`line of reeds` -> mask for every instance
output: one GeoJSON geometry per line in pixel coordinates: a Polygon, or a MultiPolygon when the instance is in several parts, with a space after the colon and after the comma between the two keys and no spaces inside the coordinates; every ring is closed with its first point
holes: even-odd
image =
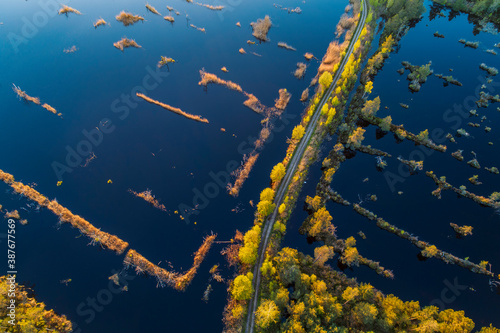
{"type": "Polygon", "coordinates": [[[147,5],[145,5],[148,11],[149,11],[154,14],[158,15],[162,15],[156,10],[156,8],[152,6],[147,3],[145,4],[147,5]]]}
{"type": "Polygon", "coordinates": [[[277,4],[273,4],[274,7],[279,9],[282,10],[287,11],[289,13],[295,13],[299,14],[303,11],[299,8],[301,7],[291,8],[284,7],[282,6],[277,4]]]}
{"type": "Polygon", "coordinates": [[[140,198],[151,204],[154,207],[163,211],[167,211],[165,206],[164,205],[159,203],[159,202],[152,193],[152,191],[148,189],[144,191],[139,193],[134,191],[131,189],[129,189],[128,192],[139,198],[140,198]]]}
{"type": "Polygon", "coordinates": [[[279,116],[286,107],[292,95],[285,89],[279,89],[279,97],[275,102],[275,107],[268,107],[262,104],[256,96],[246,92],[237,84],[233,82],[220,79],[216,74],[208,73],[203,68],[200,72],[201,79],[198,84],[206,87],[212,83],[223,85],[229,89],[237,91],[243,94],[248,98],[242,103],[254,111],[265,116],[261,123],[263,126],[259,134],[259,138],[254,143],[254,149],[248,156],[244,156],[241,166],[231,174],[235,179],[234,184],[228,183],[227,188],[229,194],[235,197],[237,196],[257,160],[259,155],[258,150],[262,148],[270,135],[270,128],[272,125],[272,118],[279,116]]]}
{"type": "Polygon", "coordinates": [[[205,7],[211,10],[218,11],[219,11],[225,8],[225,7],[221,5],[217,6],[209,5],[210,4],[205,4],[197,2],[194,3],[200,6],[205,7]]]}
{"type": "MultiPolygon", "coordinates": [[[[318,241],[323,241],[327,245],[333,247],[334,251],[342,256],[338,260],[343,264],[352,267],[362,265],[367,266],[378,274],[384,276],[384,277],[393,279],[394,275],[392,271],[386,269],[377,262],[362,256],[358,251],[352,241],[354,239],[350,236],[351,240],[338,239],[335,233],[335,227],[331,226],[332,229],[325,230],[315,235],[313,238],[318,241]]],[[[311,214],[303,223],[299,229],[299,233],[311,236],[310,231],[312,226],[313,214],[311,214]]],[[[340,203],[344,205],[350,205],[350,203],[342,198],[339,194],[333,191],[329,188],[330,191],[329,195],[333,197],[340,203]]],[[[321,202],[316,208],[325,208],[325,201],[322,196],[321,202]]],[[[309,205],[310,213],[314,212],[315,210],[313,206],[309,205]]]]}
{"type": "MultiPolygon", "coordinates": [[[[269,114],[273,113],[274,109],[266,106],[262,104],[256,96],[250,93],[245,92],[241,87],[241,86],[231,81],[227,81],[219,78],[216,74],[208,73],[203,68],[200,72],[201,79],[198,84],[206,87],[212,83],[222,85],[229,89],[237,91],[245,95],[248,98],[242,103],[246,106],[256,112],[262,114],[269,114]]],[[[280,105],[285,105],[285,101],[287,103],[288,94],[284,88],[282,92],[280,89],[280,105]]]]}
{"type": "Polygon", "coordinates": [[[0,169],[0,180],[12,187],[15,192],[28,198],[36,202],[41,206],[47,208],[59,217],[59,220],[64,223],[69,223],[73,226],[92,239],[92,243],[96,244],[100,244],[105,247],[116,252],[118,254],[122,254],[128,246],[128,243],[115,236],[102,231],[94,226],[83,218],[74,214],[68,209],[59,204],[55,199],[51,201],[31,187],[20,182],[16,182],[13,175],[4,172],[0,169]]]}
{"type": "Polygon", "coordinates": [[[20,87],[19,87],[14,84],[13,85],[13,89],[16,93],[20,99],[25,99],[23,100],[28,101],[38,105],[40,105],[40,99],[37,97],[33,97],[29,96],[26,92],[21,90],[20,87]]]}
{"type": "Polygon", "coordinates": [[[61,9],[58,12],[59,15],[63,14],[68,15],[68,13],[73,13],[79,15],[81,15],[81,12],[73,8],[66,5],[62,5],[61,9]]]}
{"type": "Polygon", "coordinates": [[[56,115],[61,116],[61,114],[56,111],[56,109],[46,103],[45,103],[41,106],[50,112],[56,115]]]}
{"type": "Polygon", "coordinates": [[[136,273],[145,273],[156,278],[158,282],[162,287],[165,284],[180,291],[184,291],[191,282],[196,274],[198,269],[212,245],[217,235],[213,234],[206,237],[200,248],[195,252],[193,265],[186,273],[182,274],[168,271],[152,263],[137,252],[131,248],[126,255],[123,262],[126,267],[135,267],[136,273]]]}
{"type": "Polygon", "coordinates": [[[410,170],[411,173],[415,172],[418,170],[422,171],[423,169],[423,161],[407,160],[403,159],[400,155],[397,159],[399,161],[403,164],[407,166],[410,170]]]}
{"type": "Polygon", "coordinates": [[[14,84],[13,83],[13,88],[14,92],[18,95],[19,99],[22,99],[26,101],[31,102],[35,104],[40,105],[45,109],[54,114],[61,117],[63,115],[60,113],[58,113],[56,109],[49,105],[49,104],[45,103],[41,105],[40,99],[37,97],[33,97],[29,96],[26,92],[21,90],[20,87],[19,87],[14,84]]]}
{"type": "Polygon", "coordinates": [[[351,203],[343,198],[340,194],[335,191],[332,190],[331,187],[328,186],[326,190],[326,194],[327,198],[337,203],[345,206],[349,206],[351,203]]]}
{"type": "Polygon", "coordinates": [[[198,83],[198,85],[202,85],[206,87],[209,85],[207,84],[213,83],[226,86],[229,89],[237,91],[241,93],[243,93],[244,92],[240,85],[237,84],[231,81],[226,81],[217,77],[217,75],[210,73],[207,72],[203,69],[199,71],[201,79],[198,83]]]}
{"type": "Polygon", "coordinates": [[[163,284],[164,283],[171,287],[175,287],[176,283],[175,282],[179,275],[178,273],[168,271],[152,263],[136,251],[132,249],[129,249],[125,256],[123,263],[124,263],[125,267],[134,267],[137,273],[146,273],[151,276],[155,277],[159,283],[163,284]]]}
{"type": "MultiPolygon", "coordinates": [[[[399,228],[378,217],[373,213],[355,203],[352,208],[359,214],[371,220],[376,221],[376,225],[380,228],[385,230],[407,240],[420,249],[424,250],[432,245],[427,242],[419,240],[418,238],[399,228]]],[[[434,257],[443,261],[448,264],[455,264],[470,270],[475,273],[482,274],[492,277],[496,275],[484,267],[483,267],[467,260],[460,258],[441,250],[437,249],[437,252],[434,257]]]]}
{"type": "Polygon", "coordinates": [[[356,150],[370,155],[377,156],[392,157],[392,155],[388,153],[378,149],[370,147],[371,146],[360,145],[360,146],[356,148],[356,150]]]}
{"type": "Polygon", "coordinates": [[[380,263],[365,257],[360,254],[355,247],[350,247],[346,245],[346,241],[342,239],[338,239],[333,242],[328,242],[328,245],[330,245],[335,249],[333,250],[341,255],[339,259],[342,264],[352,267],[361,265],[366,266],[375,271],[379,275],[383,276],[387,278],[394,279],[394,275],[392,270],[385,269],[380,263]]]}
{"type": "Polygon", "coordinates": [[[475,194],[468,191],[464,189],[454,187],[446,181],[444,177],[439,178],[431,171],[427,171],[426,174],[428,177],[432,178],[438,187],[432,194],[440,199],[442,191],[447,190],[451,190],[461,196],[468,198],[481,205],[489,207],[496,209],[500,209],[500,202],[481,196],[475,194]]]}
{"type": "Polygon", "coordinates": [[[241,189],[243,185],[259,156],[259,154],[254,151],[248,156],[244,156],[242,165],[236,170],[231,174],[236,178],[234,184],[227,184],[227,188],[230,195],[236,197],[241,189]]]}
{"type": "MultiPolygon", "coordinates": [[[[252,110],[260,114],[267,113],[271,112],[268,107],[262,104],[258,98],[254,95],[250,93],[245,92],[240,85],[228,80],[228,81],[221,79],[215,74],[209,73],[203,69],[199,71],[201,79],[198,84],[206,87],[210,84],[215,84],[222,85],[229,89],[237,91],[245,95],[248,98],[242,103],[246,106],[252,110]]],[[[282,94],[283,94],[283,101],[285,101],[286,94],[280,93],[280,98],[282,94]]]]}
{"type": "Polygon", "coordinates": [[[206,33],[206,32],[205,28],[201,28],[194,25],[195,24],[190,24],[191,27],[201,32],[206,33]]]}
{"type": "Polygon", "coordinates": [[[213,243],[217,236],[217,234],[213,234],[205,237],[204,241],[198,250],[194,253],[194,257],[193,266],[185,273],[178,278],[176,282],[176,289],[179,290],[184,291],[191,282],[196,274],[199,267],[203,261],[210,249],[213,243]]]}
{"type": "Polygon", "coordinates": [[[284,42],[278,42],[278,47],[293,51],[295,51],[297,50],[293,47],[284,42]]]}
{"type": "MultiPolygon", "coordinates": [[[[447,148],[445,145],[438,145],[434,143],[429,139],[423,139],[416,135],[408,131],[406,131],[403,125],[390,124],[390,128],[389,131],[395,134],[398,138],[411,140],[417,144],[423,145],[434,150],[442,152],[446,152],[447,148]]],[[[376,126],[380,127],[384,119],[374,116],[369,116],[359,113],[358,117],[376,126]]]]}
{"type": "Polygon", "coordinates": [[[136,97],[137,96],[141,98],[150,103],[160,106],[165,109],[185,117],[186,118],[200,122],[204,123],[208,123],[210,122],[206,119],[198,115],[193,115],[185,112],[180,109],[163,103],[150,98],[141,93],[136,93],[136,97]]]}

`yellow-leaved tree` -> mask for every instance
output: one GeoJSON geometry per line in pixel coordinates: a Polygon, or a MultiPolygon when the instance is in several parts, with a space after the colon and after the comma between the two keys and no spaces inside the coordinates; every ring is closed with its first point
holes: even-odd
{"type": "Polygon", "coordinates": [[[256,312],[255,315],[256,324],[263,329],[267,329],[272,325],[277,323],[280,317],[280,311],[276,303],[272,300],[266,300],[261,303],[256,312]]]}
{"type": "Polygon", "coordinates": [[[270,179],[271,177],[272,182],[279,182],[284,177],[286,173],[286,169],[284,165],[281,162],[274,166],[271,172],[270,179]]]}
{"type": "Polygon", "coordinates": [[[305,133],[305,129],[302,125],[298,124],[293,130],[292,135],[292,140],[297,140],[297,141],[301,139],[305,133]]]}
{"type": "Polygon", "coordinates": [[[259,225],[255,225],[253,228],[246,232],[244,236],[244,245],[239,250],[239,258],[242,263],[250,265],[253,265],[256,261],[259,243],[260,243],[261,229],[259,225]]]}
{"type": "Polygon", "coordinates": [[[246,300],[250,299],[253,293],[253,285],[252,287],[253,274],[250,272],[245,275],[240,275],[235,278],[232,285],[231,294],[234,299],[239,300],[246,300]]]}
{"type": "Polygon", "coordinates": [[[8,293],[11,283],[8,281],[6,276],[0,276],[0,308],[0,325],[3,329],[2,332],[44,332],[67,333],[72,332],[72,323],[63,316],[59,316],[52,310],[46,310],[44,302],[38,302],[33,298],[28,296],[28,293],[23,286],[15,284],[16,291],[14,298],[10,298],[8,293]],[[14,320],[9,316],[10,310],[7,305],[13,300],[15,300],[15,318],[14,320]]]}

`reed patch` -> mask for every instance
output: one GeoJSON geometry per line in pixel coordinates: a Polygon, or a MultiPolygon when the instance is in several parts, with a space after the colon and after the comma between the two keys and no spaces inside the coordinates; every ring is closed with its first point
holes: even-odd
{"type": "Polygon", "coordinates": [[[185,112],[178,108],[174,107],[171,106],[150,98],[145,95],[140,93],[136,93],[136,96],[141,98],[150,103],[153,104],[157,105],[165,109],[175,113],[189,119],[204,123],[209,123],[209,121],[208,120],[197,115],[193,115],[185,112]]]}
{"type": "Polygon", "coordinates": [[[124,37],[120,41],[113,43],[114,47],[122,51],[123,52],[125,48],[133,47],[136,48],[142,48],[142,46],[136,43],[135,40],[124,37]]]}
{"type": "Polygon", "coordinates": [[[123,23],[124,26],[127,26],[132,25],[139,21],[144,21],[144,19],[142,16],[138,15],[134,15],[134,14],[123,11],[116,16],[116,20],[122,23],[123,23]]]}

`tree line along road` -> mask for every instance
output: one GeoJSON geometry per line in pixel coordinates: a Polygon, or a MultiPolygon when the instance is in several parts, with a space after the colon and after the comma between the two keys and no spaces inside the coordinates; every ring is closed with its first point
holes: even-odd
{"type": "Polygon", "coordinates": [[[287,189],[299,164],[312,136],[315,131],[317,122],[320,117],[322,107],[327,101],[333,90],[335,89],[347,62],[354,49],[354,45],[358,39],[363,28],[367,17],[368,8],[366,0],[362,0],[363,7],[361,12],[360,19],[353,37],[351,40],[345,56],[342,60],[329,88],[320,101],[305,133],[297,147],[293,156],[288,166],[287,171],[280,184],[276,193],[274,202],[276,207],[271,215],[265,223],[261,236],[261,241],[259,246],[257,259],[254,267],[252,284],[254,292],[248,306],[248,313],[244,332],[249,333],[254,333],[255,313],[258,303],[258,299],[261,280],[261,269],[265,256],[266,249],[268,245],[275,220],[278,214],[278,210],[284,198],[287,189]]]}

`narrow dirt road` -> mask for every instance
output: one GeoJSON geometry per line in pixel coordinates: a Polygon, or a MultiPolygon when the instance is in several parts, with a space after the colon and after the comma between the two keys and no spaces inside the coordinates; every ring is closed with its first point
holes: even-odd
{"type": "Polygon", "coordinates": [[[313,116],[301,141],[296,148],[295,153],[288,166],[287,171],[279,186],[275,196],[275,200],[276,208],[267,220],[262,231],[261,240],[259,247],[257,260],[254,267],[252,284],[254,289],[254,293],[249,303],[247,319],[245,325],[245,333],[254,333],[255,313],[257,308],[261,279],[261,269],[265,256],[265,251],[268,245],[273,227],[278,213],[278,209],[282,202],[289,184],[299,164],[312,136],[315,131],[317,122],[321,114],[321,110],[323,106],[327,101],[331,93],[336,87],[338,81],[351,54],[365,24],[368,10],[366,0],[362,2],[363,8],[358,26],[345,55],[333,79],[332,83],[327,91],[323,96],[313,116]]]}

